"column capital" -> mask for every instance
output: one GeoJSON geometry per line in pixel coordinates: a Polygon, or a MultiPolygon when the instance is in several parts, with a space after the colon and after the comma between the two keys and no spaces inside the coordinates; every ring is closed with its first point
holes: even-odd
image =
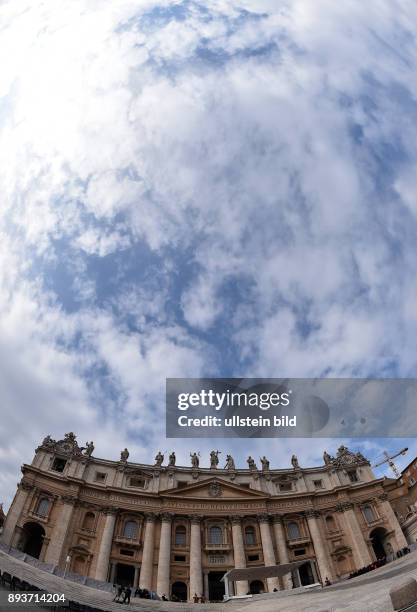
{"type": "Polygon", "coordinates": [[[274,524],[283,524],[284,515],[282,515],[276,514],[278,515],[273,515],[272,518],[274,524]]]}
{"type": "Polygon", "coordinates": [[[152,523],[156,521],[158,517],[159,516],[155,513],[149,512],[151,513],[144,513],[144,515],[146,522],[150,522],[152,523]]]}
{"type": "Polygon", "coordinates": [[[29,483],[24,480],[23,480],[18,484],[18,488],[25,491],[30,491],[34,489],[35,487],[34,485],[29,483]]]}
{"type": "Polygon", "coordinates": [[[389,497],[387,493],[386,492],[382,493],[382,494],[378,496],[378,499],[381,501],[388,501],[389,497]]]}
{"type": "Polygon", "coordinates": [[[354,504],[352,502],[344,501],[345,502],[341,502],[336,505],[336,511],[339,512],[344,512],[354,508],[354,504]]]}
{"type": "Polygon", "coordinates": [[[171,513],[165,512],[167,513],[162,513],[159,515],[160,517],[161,522],[172,522],[174,515],[171,513]]]}
{"type": "Polygon", "coordinates": [[[256,517],[259,523],[269,523],[270,517],[267,513],[261,513],[257,515],[256,516],[256,517]]]}
{"type": "Polygon", "coordinates": [[[112,515],[116,516],[117,513],[117,509],[112,507],[104,507],[106,508],[102,508],[102,513],[106,515],[112,515]]]}
{"type": "Polygon", "coordinates": [[[77,498],[73,496],[69,495],[62,495],[61,498],[60,498],[63,503],[74,506],[77,502],[77,498]]]}
{"type": "Polygon", "coordinates": [[[195,515],[191,515],[190,517],[189,515],[189,519],[191,523],[192,524],[200,524],[202,520],[202,517],[195,515]]]}
{"type": "Polygon", "coordinates": [[[321,513],[317,510],[313,509],[309,509],[305,511],[306,519],[313,518],[315,519],[320,517],[321,515],[321,513]]]}
{"type": "Polygon", "coordinates": [[[232,524],[241,524],[244,517],[237,515],[232,515],[234,516],[230,516],[229,519],[232,524]]]}

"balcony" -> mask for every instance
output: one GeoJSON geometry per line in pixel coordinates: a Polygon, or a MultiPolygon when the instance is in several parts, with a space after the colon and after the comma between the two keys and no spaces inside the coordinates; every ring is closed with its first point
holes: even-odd
{"type": "Polygon", "coordinates": [[[301,536],[296,538],[289,539],[288,541],[288,545],[292,547],[293,546],[298,546],[302,544],[308,544],[310,541],[310,536],[306,535],[305,536],[301,536]]]}
{"type": "Polygon", "coordinates": [[[39,514],[38,512],[34,511],[28,511],[30,512],[28,514],[32,517],[42,522],[46,522],[45,523],[48,521],[49,515],[47,514],[39,514]]]}
{"type": "Polygon", "coordinates": [[[204,544],[204,550],[208,552],[219,551],[226,551],[230,550],[232,546],[231,543],[209,543],[211,542],[204,544]]]}
{"type": "Polygon", "coordinates": [[[340,537],[344,534],[343,533],[342,529],[341,529],[337,529],[328,530],[327,533],[327,537],[330,538],[336,537],[340,537]]]}
{"type": "Polygon", "coordinates": [[[130,538],[119,535],[114,538],[114,542],[120,544],[124,545],[128,545],[138,547],[140,547],[142,544],[139,539],[130,538]]]}
{"type": "Polygon", "coordinates": [[[380,525],[384,523],[384,517],[378,516],[380,517],[376,517],[372,520],[368,520],[365,516],[365,522],[368,527],[372,527],[380,525]]]}

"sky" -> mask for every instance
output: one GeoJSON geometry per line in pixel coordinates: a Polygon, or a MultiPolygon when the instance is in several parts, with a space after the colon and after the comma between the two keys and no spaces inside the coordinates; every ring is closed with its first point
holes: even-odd
{"type": "MultiPolygon", "coordinates": [[[[5,1],[0,10],[0,110],[0,500],[9,506],[23,462],[30,462],[35,448],[47,433],[60,440],[67,431],[75,431],[81,444],[94,439],[96,456],[115,460],[126,445],[132,461],[151,462],[157,451],[176,451],[179,464],[189,464],[189,451],[199,450],[206,466],[211,448],[232,452],[238,465],[246,467],[245,457],[267,453],[274,467],[287,467],[294,451],[303,465],[320,464],[324,449],[334,453],[341,440],[284,440],[258,441],[165,440],[165,377],[414,377],[416,372],[417,292],[416,257],[417,219],[417,5],[414,0],[226,0],[117,0],[5,1]]],[[[343,440],[371,457],[409,445],[410,452],[398,462],[403,466],[417,454],[415,440],[343,440]]]]}

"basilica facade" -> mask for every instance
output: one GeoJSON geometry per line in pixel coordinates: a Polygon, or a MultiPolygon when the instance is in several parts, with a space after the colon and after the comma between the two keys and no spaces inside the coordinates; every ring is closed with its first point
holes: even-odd
{"type": "Polygon", "coordinates": [[[130,462],[127,448],[121,452],[119,462],[95,457],[93,442],[81,449],[74,434],[70,433],[57,442],[48,435],[36,450],[32,463],[23,465],[23,476],[5,521],[2,541],[46,563],[95,580],[130,585],[182,600],[191,600],[196,596],[211,601],[222,599],[224,586],[221,577],[230,569],[302,562],[291,574],[262,580],[242,580],[235,584],[235,594],[286,589],[328,580],[333,582],[385,555],[389,555],[406,546],[406,541],[386,494],[383,479],[376,479],[366,458],[341,445],[335,457],[324,452],[323,464],[316,467],[302,467],[294,455],[291,460],[291,468],[275,469],[264,456],[258,460],[248,457],[246,468],[237,467],[229,454],[224,467],[220,467],[218,451],[211,452],[210,467],[201,467],[198,453],[191,453],[190,466],[177,466],[174,452],[166,458],[159,452],[152,466],[130,462]]]}

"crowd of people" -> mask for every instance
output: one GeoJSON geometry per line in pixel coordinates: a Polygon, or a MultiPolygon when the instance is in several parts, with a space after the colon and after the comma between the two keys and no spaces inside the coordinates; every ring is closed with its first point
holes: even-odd
{"type": "MultiPolygon", "coordinates": [[[[354,578],[360,576],[380,567],[394,559],[383,556],[374,562],[350,573],[348,579],[354,578]]],[[[160,598],[155,592],[140,588],[136,588],[134,592],[134,596],[143,599],[153,599],[177,602],[181,601],[174,593],[169,599],[164,593],[160,598]]],[[[128,586],[114,585],[113,586],[115,594],[114,600],[113,601],[124,604],[129,604],[132,594],[132,589],[128,586]]],[[[399,558],[411,552],[410,547],[405,547],[396,552],[396,558],[399,558]]],[[[205,597],[200,597],[195,594],[193,598],[193,603],[205,603],[205,597]]],[[[326,575],[326,577],[323,586],[329,586],[332,584],[326,575]]],[[[273,591],[277,591],[276,587],[273,591]]]]}
{"type": "MultiPolygon", "coordinates": [[[[113,590],[115,594],[113,601],[120,603],[124,603],[129,604],[132,596],[132,588],[128,586],[125,586],[113,584],[113,590]]],[[[158,600],[169,601],[168,597],[165,594],[160,597],[153,591],[143,588],[144,589],[137,587],[133,593],[133,597],[144,599],[149,599],[158,600]]],[[[171,601],[181,601],[177,598],[173,598],[176,596],[172,596],[171,601]]]]}
{"type": "MultiPolygon", "coordinates": [[[[382,556],[376,561],[355,571],[350,574],[348,578],[351,579],[369,572],[373,570],[383,566],[389,561],[393,560],[393,558],[387,558],[386,556],[382,556]]],[[[405,547],[396,552],[396,558],[399,558],[411,552],[409,547],[405,547]]]]}

